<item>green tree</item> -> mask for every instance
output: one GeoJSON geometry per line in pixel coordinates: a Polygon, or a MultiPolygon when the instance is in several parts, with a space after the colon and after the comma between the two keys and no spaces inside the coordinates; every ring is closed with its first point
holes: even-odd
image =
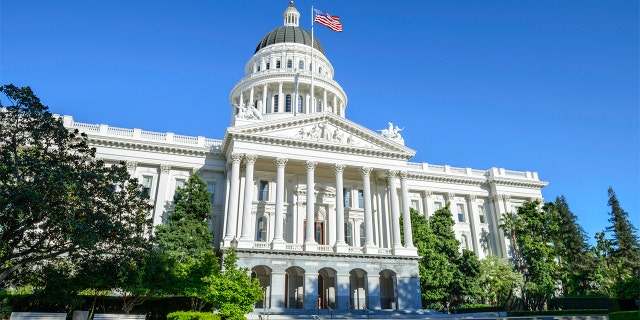
{"type": "Polygon", "coordinates": [[[231,249],[224,251],[223,264],[223,269],[219,274],[207,276],[203,278],[203,282],[209,286],[206,295],[206,300],[212,303],[217,311],[223,319],[235,320],[246,319],[244,315],[252,311],[255,303],[263,298],[262,287],[257,279],[253,279],[248,275],[249,270],[245,268],[238,268],[237,263],[237,254],[231,249]]]}
{"type": "Polygon", "coordinates": [[[453,281],[450,293],[453,302],[457,304],[472,303],[479,301],[483,294],[480,285],[480,278],[482,273],[479,259],[472,251],[464,249],[456,260],[455,264],[454,281],[453,281]]]}
{"type": "Polygon", "coordinates": [[[631,276],[640,277],[640,245],[637,234],[637,230],[629,220],[627,212],[623,210],[612,187],[609,187],[608,192],[609,199],[607,205],[611,208],[609,221],[611,224],[606,230],[611,233],[613,249],[612,254],[617,262],[618,267],[617,279],[622,280],[631,276]]]}
{"type": "Polygon", "coordinates": [[[124,164],[107,164],[95,158],[95,149],[89,147],[86,135],[67,130],[60,119],[49,112],[29,87],[19,88],[12,85],[7,85],[0,88],[11,105],[0,105],[0,284],[20,268],[33,269],[37,265],[60,257],[75,256],[80,252],[89,252],[98,246],[116,243],[131,248],[144,247],[148,241],[145,232],[152,227],[148,217],[151,208],[147,200],[141,193],[136,179],[131,179],[124,164]]]}
{"type": "Polygon", "coordinates": [[[479,281],[481,289],[483,290],[488,301],[492,305],[510,309],[515,297],[515,291],[521,291],[524,284],[523,276],[517,271],[512,263],[505,259],[491,255],[480,261],[481,275],[479,281]]]}
{"type": "Polygon", "coordinates": [[[612,254],[613,250],[612,245],[612,241],[606,238],[605,232],[599,232],[595,234],[596,246],[592,248],[592,255],[594,259],[594,267],[592,276],[594,281],[593,286],[592,293],[608,296],[612,296],[613,292],[612,289],[616,281],[617,269],[616,262],[612,254]]]}
{"type": "Polygon", "coordinates": [[[562,283],[563,294],[568,295],[585,295],[591,290],[593,282],[593,276],[594,260],[591,254],[591,248],[588,243],[586,234],[583,228],[578,224],[576,215],[571,211],[564,195],[556,198],[553,203],[548,203],[549,209],[557,211],[558,225],[557,233],[553,237],[553,241],[557,257],[558,270],[560,279],[562,283]]]}

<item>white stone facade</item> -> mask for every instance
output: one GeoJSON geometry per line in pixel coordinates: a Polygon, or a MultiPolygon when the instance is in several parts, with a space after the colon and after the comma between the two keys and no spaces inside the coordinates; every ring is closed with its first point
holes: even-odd
{"type": "Polygon", "coordinates": [[[509,241],[498,228],[500,217],[525,201],[542,198],[541,190],[545,185],[534,172],[523,172],[494,168],[483,170],[408,162],[416,152],[405,146],[398,129],[391,124],[380,134],[345,119],[347,95],[333,78],[333,68],[321,50],[285,37],[270,44],[267,37],[292,30],[306,36],[298,26],[299,12],[291,5],[283,14],[285,26],[269,33],[245,67],[245,75],[231,91],[231,124],[222,140],[78,123],[69,116],[62,117],[66,127],[87,133],[100,158],[108,162],[126,162],[132,175],[139,179],[154,205],[154,225],[163,223],[171,209],[174,192],[195,171],[199,172],[212,195],[212,228],[217,249],[236,248],[240,265],[249,268],[264,286],[266,299],[255,307],[276,309],[421,309],[417,252],[412,242],[409,207],[427,216],[449,202],[456,222],[455,231],[463,247],[473,251],[481,258],[490,254],[509,257],[509,241]],[[404,240],[400,237],[400,218],[404,223],[404,240]]]}

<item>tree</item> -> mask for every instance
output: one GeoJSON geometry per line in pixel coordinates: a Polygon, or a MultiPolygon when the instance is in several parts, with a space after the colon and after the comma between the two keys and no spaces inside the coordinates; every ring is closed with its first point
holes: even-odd
{"type": "Polygon", "coordinates": [[[630,276],[640,277],[640,244],[638,240],[637,231],[633,225],[628,219],[628,213],[622,209],[613,189],[609,186],[608,193],[609,198],[608,205],[611,208],[609,222],[612,224],[605,229],[612,234],[613,256],[619,263],[620,268],[617,275],[618,280],[622,280],[630,276]]]}
{"type": "Polygon", "coordinates": [[[515,292],[521,290],[524,283],[523,277],[519,272],[515,270],[514,265],[505,259],[490,255],[480,261],[481,275],[479,281],[481,289],[483,290],[488,300],[489,304],[505,308],[509,308],[513,301],[515,292]]]}
{"type": "Polygon", "coordinates": [[[136,179],[131,179],[124,164],[107,164],[95,158],[95,149],[89,147],[86,135],[67,130],[60,119],[49,112],[29,87],[18,88],[12,85],[5,85],[0,88],[10,102],[9,106],[0,105],[0,283],[17,270],[53,259],[90,251],[98,245],[117,242],[128,247],[144,246],[147,241],[145,232],[150,230],[151,223],[147,216],[151,208],[147,200],[141,193],[136,179]]]}
{"type": "Polygon", "coordinates": [[[207,286],[201,279],[220,273],[219,265],[212,246],[213,235],[209,228],[210,213],[211,205],[210,201],[211,195],[206,189],[206,185],[195,172],[189,178],[183,188],[178,189],[174,201],[174,206],[168,217],[168,224],[157,226],[156,239],[160,251],[167,257],[167,261],[172,264],[173,276],[176,280],[176,284],[173,288],[174,293],[192,297],[192,310],[200,311],[205,306],[207,286]]]}
{"type": "Polygon", "coordinates": [[[556,198],[553,203],[548,203],[549,209],[557,212],[558,224],[557,234],[552,235],[557,258],[559,276],[562,283],[563,294],[568,295],[585,295],[591,290],[593,282],[593,275],[594,262],[584,229],[578,224],[576,215],[571,211],[564,195],[556,198]]]}
{"type": "Polygon", "coordinates": [[[593,274],[594,283],[593,288],[593,293],[608,296],[612,296],[613,292],[612,289],[615,283],[618,268],[612,254],[612,241],[606,238],[605,232],[599,232],[595,234],[596,246],[592,249],[592,253],[595,263],[593,274]]]}

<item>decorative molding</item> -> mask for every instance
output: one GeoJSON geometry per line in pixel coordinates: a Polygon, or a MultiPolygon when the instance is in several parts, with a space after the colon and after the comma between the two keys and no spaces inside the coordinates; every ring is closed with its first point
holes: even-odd
{"type": "Polygon", "coordinates": [[[475,202],[477,198],[477,196],[473,194],[469,194],[468,196],[467,194],[467,198],[469,202],[475,202]]]}
{"type": "Polygon", "coordinates": [[[317,165],[319,163],[316,161],[307,161],[305,162],[305,166],[307,170],[308,171],[313,171],[317,165]]]}
{"type": "Polygon", "coordinates": [[[337,163],[333,165],[333,169],[337,176],[337,174],[341,174],[343,173],[346,166],[345,164],[337,163]]]}
{"type": "Polygon", "coordinates": [[[285,167],[285,166],[288,161],[288,159],[286,158],[277,158],[273,161],[277,164],[276,165],[278,168],[285,167]]]}
{"type": "Polygon", "coordinates": [[[134,171],[136,170],[138,163],[137,161],[129,161],[129,160],[125,162],[127,170],[134,171]]]}
{"type": "Polygon", "coordinates": [[[171,165],[165,164],[161,164],[160,167],[161,173],[169,173],[171,169],[171,165]]]}
{"type": "Polygon", "coordinates": [[[360,171],[363,177],[370,176],[370,174],[372,170],[372,168],[370,167],[362,167],[361,166],[360,171]]]}
{"type": "Polygon", "coordinates": [[[232,162],[235,162],[240,163],[242,159],[244,156],[244,154],[238,153],[233,153],[232,152],[231,157],[232,162]]]}
{"type": "Polygon", "coordinates": [[[255,164],[256,159],[257,161],[258,155],[252,154],[245,154],[245,161],[246,165],[251,165],[255,164]]]}
{"type": "Polygon", "coordinates": [[[408,177],[409,176],[407,171],[402,171],[398,174],[400,175],[400,179],[406,181],[408,177]]]}
{"type": "Polygon", "coordinates": [[[388,170],[388,175],[389,179],[394,179],[398,177],[399,171],[397,170],[388,170]]]}

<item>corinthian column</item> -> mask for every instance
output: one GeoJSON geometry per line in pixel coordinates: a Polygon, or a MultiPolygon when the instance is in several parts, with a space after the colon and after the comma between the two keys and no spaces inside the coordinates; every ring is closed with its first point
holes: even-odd
{"type": "Polygon", "coordinates": [[[404,242],[406,248],[413,248],[414,246],[412,238],[412,233],[410,213],[410,207],[408,190],[407,183],[407,172],[404,171],[400,173],[401,188],[402,202],[402,210],[404,233],[404,242]]]}
{"type": "Polygon", "coordinates": [[[402,248],[400,233],[399,216],[399,208],[398,203],[396,182],[395,180],[398,175],[398,170],[389,170],[388,175],[388,191],[390,200],[392,225],[393,239],[393,248],[395,249],[402,248]]]}
{"type": "Polygon", "coordinates": [[[286,245],[283,236],[283,223],[284,225],[283,212],[284,202],[285,166],[288,160],[289,159],[283,158],[275,158],[276,168],[276,193],[275,216],[274,237],[271,245],[272,249],[278,250],[279,249],[285,249],[286,245]]]}
{"type": "Polygon", "coordinates": [[[337,252],[348,252],[348,246],[344,240],[345,236],[344,231],[344,198],[343,189],[343,173],[346,165],[342,164],[335,164],[334,168],[336,183],[336,225],[337,237],[336,241],[335,250],[337,252]]]}
{"type": "Polygon", "coordinates": [[[253,243],[251,235],[251,223],[252,211],[253,195],[254,185],[253,181],[254,171],[254,165],[258,155],[249,154],[245,154],[245,175],[244,196],[241,235],[238,244],[238,248],[248,248],[253,247],[253,243]]]}
{"type": "Polygon", "coordinates": [[[315,251],[318,245],[315,240],[315,232],[314,234],[315,226],[314,216],[315,204],[315,193],[314,170],[317,165],[317,161],[306,161],[307,180],[306,201],[306,234],[305,241],[304,245],[305,251],[315,251]]]}
{"type": "Polygon", "coordinates": [[[231,155],[232,165],[229,195],[228,208],[226,215],[227,222],[225,235],[222,246],[227,247],[231,246],[232,242],[236,237],[238,207],[239,179],[240,163],[244,155],[235,153],[231,155]]]}
{"type": "Polygon", "coordinates": [[[362,167],[361,170],[363,181],[364,205],[365,231],[365,237],[364,252],[368,254],[378,252],[377,248],[374,243],[373,238],[373,221],[371,199],[370,178],[370,174],[373,168],[367,167],[362,167]]]}

